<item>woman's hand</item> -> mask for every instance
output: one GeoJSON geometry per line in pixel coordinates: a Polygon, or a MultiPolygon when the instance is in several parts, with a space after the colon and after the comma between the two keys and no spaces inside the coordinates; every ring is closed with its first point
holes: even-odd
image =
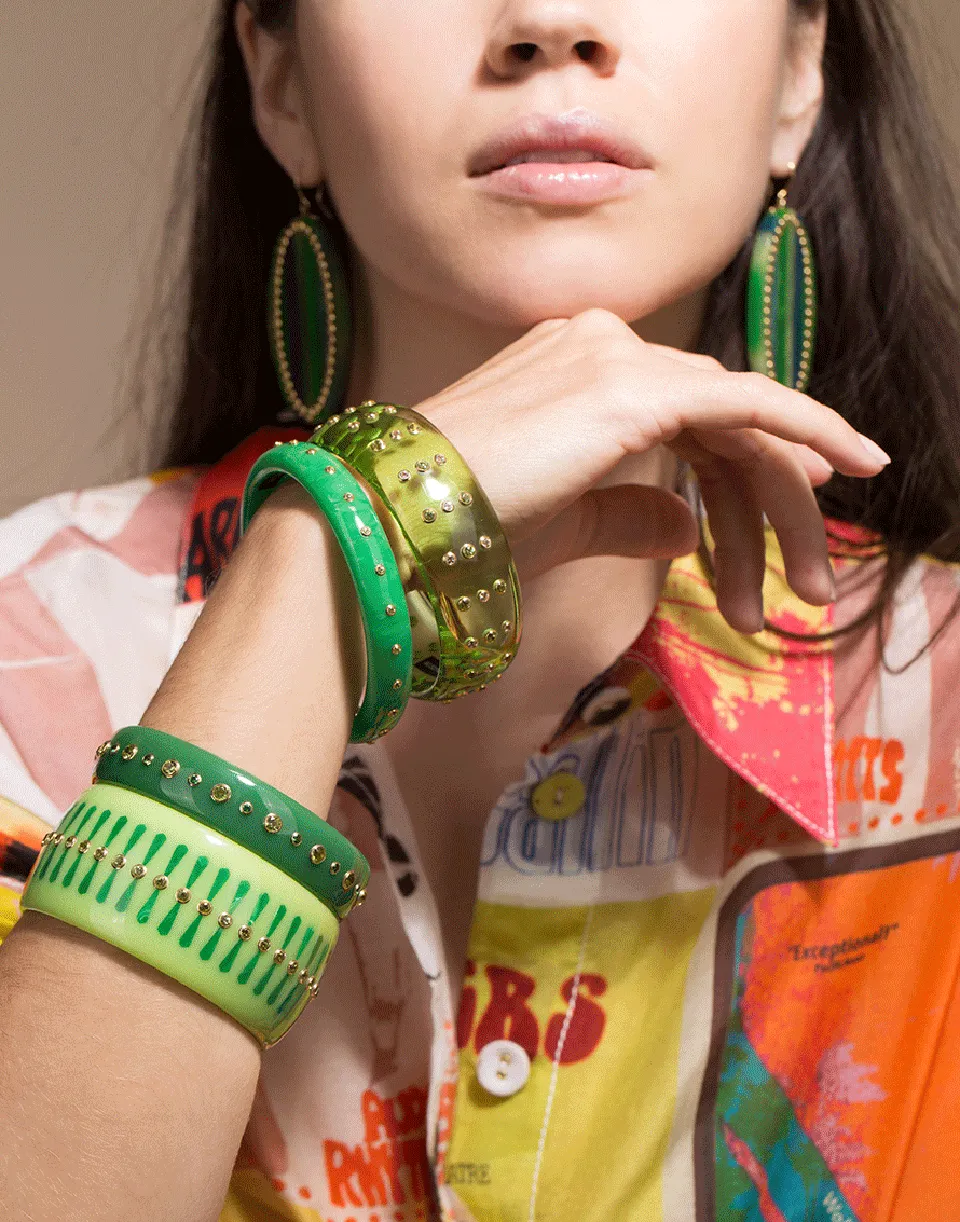
{"type": "Polygon", "coordinates": [[[642,455],[663,443],[691,464],[697,475],[714,539],[718,605],[728,621],[741,631],[754,632],[763,627],[764,513],[779,536],[789,583],[804,601],[820,605],[835,597],[823,522],[812,489],[837,470],[849,476],[872,477],[890,460],[831,409],[760,374],[729,372],[712,359],[646,343],[615,314],[593,308],[569,320],[546,320],[470,374],[417,407],[461,450],[494,505],[513,548],[521,576],[529,577],[571,560],[596,555],[659,557],[686,554],[697,545],[696,523],[685,501],[669,491],[638,485],[596,487],[628,455],[642,455]]]}

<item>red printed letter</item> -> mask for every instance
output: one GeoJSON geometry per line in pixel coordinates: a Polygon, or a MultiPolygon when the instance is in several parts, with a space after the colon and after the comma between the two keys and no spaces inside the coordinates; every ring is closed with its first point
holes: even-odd
{"type": "MultiPolygon", "coordinates": [[[[592,997],[602,997],[608,987],[604,977],[586,973],[580,977],[578,994],[559,1060],[560,1064],[567,1065],[586,1059],[595,1051],[602,1037],[605,1026],[605,1013],[601,1007],[584,995],[584,990],[590,993],[592,997]]],[[[556,1056],[566,1014],[555,1014],[549,1019],[545,1040],[545,1052],[552,1061],[556,1056]]],[[[561,993],[563,999],[569,1006],[573,993],[575,978],[571,977],[562,984],[561,993]]]]}

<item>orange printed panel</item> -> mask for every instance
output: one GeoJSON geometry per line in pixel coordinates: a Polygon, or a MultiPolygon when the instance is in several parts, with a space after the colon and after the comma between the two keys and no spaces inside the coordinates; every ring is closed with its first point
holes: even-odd
{"type": "Polygon", "coordinates": [[[958,974],[960,959],[960,836],[954,832],[881,849],[785,862],[757,871],[726,904],[720,919],[717,1010],[723,1052],[707,1077],[699,1134],[700,1173],[710,1164],[707,1191],[701,1190],[701,1218],[745,1218],[766,1199],[787,1218],[879,1222],[928,1216],[929,1194],[934,1183],[946,1217],[960,1217],[960,1142],[943,1140],[955,1127],[960,1090],[958,974]]]}

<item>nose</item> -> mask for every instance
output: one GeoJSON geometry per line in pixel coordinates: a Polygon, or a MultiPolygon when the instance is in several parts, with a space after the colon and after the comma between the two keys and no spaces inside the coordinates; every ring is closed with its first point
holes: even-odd
{"type": "Polygon", "coordinates": [[[486,61],[498,78],[509,79],[518,76],[530,67],[562,68],[571,63],[586,63],[602,76],[612,75],[623,49],[609,19],[599,18],[595,12],[597,5],[586,0],[514,0],[505,4],[487,43],[486,61]]]}

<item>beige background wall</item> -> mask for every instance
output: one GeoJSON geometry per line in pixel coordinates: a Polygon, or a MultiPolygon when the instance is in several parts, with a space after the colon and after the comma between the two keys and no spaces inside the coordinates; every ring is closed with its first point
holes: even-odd
{"type": "MultiPolygon", "coordinates": [[[[79,5],[57,0],[34,0],[30,3],[0,5],[0,493],[0,514],[45,493],[117,477],[130,471],[136,460],[120,391],[131,320],[136,318],[172,179],[173,156],[186,115],[190,78],[212,0],[176,0],[146,5],[114,0],[79,5]]],[[[926,31],[924,42],[942,113],[960,145],[960,3],[956,0],[903,0],[918,14],[926,31]]]]}

